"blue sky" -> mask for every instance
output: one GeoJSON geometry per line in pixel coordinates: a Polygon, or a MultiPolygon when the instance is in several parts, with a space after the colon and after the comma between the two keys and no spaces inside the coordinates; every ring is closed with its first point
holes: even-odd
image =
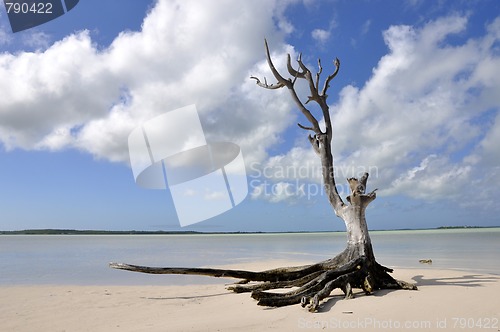
{"type": "Polygon", "coordinates": [[[272,78],[264,58],[263,39],[267,38],[277,67],[283,71],[287,52],[295,59],[300,51],[306,64],[315,70],[318,56],[322,59],[325,75],[333,70],[332,59],[341,59],[341,69],[328,92],[334,133],[332,144],[339,184],[344,185],[344,178],[370,170],[369,189],[379,188],[378,196],[366,212],[370,229],[426,228],[447,225],[499,226],[500,172],[500,14],[499,1],[313,1],[188,1],[84,0],[64,16],[42,25],[13,35],[3,6],[0,11],[0,214],[0,229],[57,228],[131,230],[267,231],[344,230],[321,191],[320,178],[314,170],[319,164],[307,141],[306,132],[296,126],[296,122],[306,123],[285,91],[270,91],[257,87],[249,75],[272,78]],[[243,202],[224,214],[181,229],[169,190],[148,190],[136,186],[129,163],[127,137],[133,129],[157,115],[189,104],[196,104],[207,140],[235,142],[241,147],[249,179],[249,195],[243,202]]]}

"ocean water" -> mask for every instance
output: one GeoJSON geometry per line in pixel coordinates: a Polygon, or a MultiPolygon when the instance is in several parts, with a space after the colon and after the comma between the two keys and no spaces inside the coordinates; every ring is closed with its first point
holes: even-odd
{"type": "MultiPolygon", "coordinates": [[[[220,279],[198,276],[150,275],[110,269],[108,262],[120,262],[141,265],[172,267],[195,267],[256,262],[264,260],[287,260],[314,263],[334,256],[345,248],[346,238],[345,232],[331,233],[242,234],[198,235],[0,235],[0,285],[39,284],[67,284],[90,285],[94,284],[143,285],[175,285],[199,283],[224,283],[220,279]]],[[[401,267],[439,269],[456,269],[474,272],[500,274],[500,228],[482,229],[419,230],[401,231],[374,231],[370,233],[377,261],[383,265],[395,268],[401,267]],[[419,259],[432,259],[433,265],[421,265],[419,259]]]]}

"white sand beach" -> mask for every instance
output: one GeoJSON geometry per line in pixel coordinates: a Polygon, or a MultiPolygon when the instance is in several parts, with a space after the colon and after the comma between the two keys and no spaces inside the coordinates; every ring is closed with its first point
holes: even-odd
{"type": "MultiPolygon", "coordinates": [[[[419,291],[378,291],[368,297],[358,292],[355,299],[345,300],[334,294],[323,303],[319,313],[310,313],[298,305],[279,308],[260,307],[248,294],[234,294],[225,289],[226,279],[221,279],[221,284],[174,286],[63,286],[59,285],[1,286],[0,309],[1,331],[197,331],[260,331],[267,330],[290,331],[325,330],[370,331],[389,329],[397,331],[408,329],[416,331],[500,331],[500,276],[461,271],[435,269],[431,267],[419,269],[398,269],[393,273],[396,278],[414,282],[418,285],[419,291]]],[[[269,262],[251,266],[269,268],[269,262]]],[[[150,276],[157,279],[163,276],[150,276]]]]}

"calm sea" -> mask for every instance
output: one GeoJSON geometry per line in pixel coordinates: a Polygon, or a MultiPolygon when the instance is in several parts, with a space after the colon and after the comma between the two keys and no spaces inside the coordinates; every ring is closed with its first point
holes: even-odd
{"type": "MultiPolygon", "coordinates": [[[[255,262],[266,260],[288,260],[312,263],[332,257],[345,248],[345,233],[291,233],[287,234],[235,234],[213,235],[16,235],[0,235],[0,285],[37,284],[77,284],[164,285],[172,285],[199,283],[222,283],[219,279],[195,276],[149,275],[116,270],[108,268],[108,262],[122,262],[139,265],[196,267],[255,262]]],[[[392,267],[445,268],[500,274],[500,228],[483,229],[423,230],[401,231],[374,231],[370,233],[377,259],[381,264],[392,267]],[[432,266],[419,264],[419,259],[433,259],[432,266]]]]}

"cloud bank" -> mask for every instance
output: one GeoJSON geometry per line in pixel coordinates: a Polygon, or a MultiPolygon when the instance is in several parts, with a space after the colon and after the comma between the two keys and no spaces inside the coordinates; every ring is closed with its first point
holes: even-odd
{"type": "MultiPolygon", "coordinates": [[[[147,15],[140,31],[122,33],[107,47],[96,46],[87,30],[72,34],[40,51],[0,55],[0,141],[5,149],[50,150],[77,149],[113,162],[128,162],[127,136],[136,126],[157,115],[190,104],[197,104],[208,140],[233,141],[241,146],[247,165],[258,163],[261,167],[306,168],[317,167],[317,159],[308,145],[297,145],[285,153],[270,153],[270,149],[280,143],[286,129],[295,124],[298,114],[286,91],[271,91],[257,88],[248,76],[271,77],[263,56],[263,36],[271,43],[276,66],[284,69],[287,52],[295,54],[294,47],[285,44],[286,35],[294,30],[283,14],[287,3],[270,1],[212,2],[160,0],[147,15]]],[[[402,194],[419,199],[460,198],[461,193],[475,186],[483,190],[461,204],[495,206],[493,199],[499,188],[500,95],[500,18],[486,24],[483,35],[458,43],[453,37],[467,31],[468,16],[452,15],[418,26],[394,25],[385,30],[382,36],[387,46],[387,54],[380,59],[371,76],[361,87],[348,85],[330,99],[334,137],[333,148],[336,164],[345,176],[356,175],[360,169],[377,169],[370,182],[371,186],[380,188],[380,195],[402,194]]],[[[273,178],[280,194],[267,200],[279,202],[295,199],[294,191],[304,196],[301,190],[291,190],[287,176],[273,178]]],[[[312,31],[312,37],[320,41],[330,37],[327,30],[312,31]]],[[[252,195],[255,199],[261,197],[264,189],[257,186],[252,195]]],[[[6,36],[0,35],[0,42],[6,42],[6,36]]]]}

